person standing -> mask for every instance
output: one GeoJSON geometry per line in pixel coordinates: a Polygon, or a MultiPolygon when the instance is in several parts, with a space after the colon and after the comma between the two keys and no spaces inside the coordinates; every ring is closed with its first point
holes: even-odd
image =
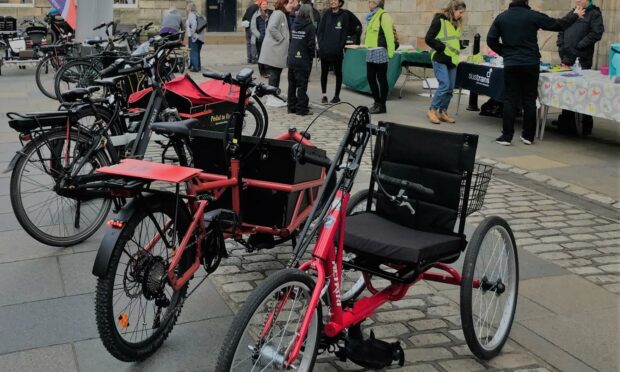
{"type": "MultiPolygon", "coordinates": [[[[269,84],[275,87],[279,87],[282,70],[286,67],[290,38],[290,33],[288,21],[288,13],[290,13],[293,7],[293,3],[288,0],[276,0],[275,6],[275,10],[269,18],[267,27],[259,58],[259,63],[265,65],[265,70],[269,77],[269,84]]],[[[269,96],[267,100],[267,105],[273,107],[281,107],[287,105],[273,96],[269,96]]]]}
{"type": "Polygon", "coordinates": [[[319,55],[321,62],[321,87],[323,96],[321,101],[324,105],[328,103],[328,99],[326,95],[327,87],[327,80],[330,67],[332,67],[336,76],[336,83],[335,92],[331,102],[332,104],[340,102],[339,94],[341,90],[343,73],[342,67],[344,56],[344,49],[347,39],[347,33],[349,29],[349,18],[347,14],[341,10],[345,0],[330,0],[330,9],[324,13],[318,26],[317,35],[319,50],[319,55]]]}
{"type": "Polygon", "coordinates": [[[200,54],[202,46],[204,43],[205,31],[204,29],[197,33],[197,17],[198,15],[195,3],[191,1],[187,3],[187,9],[188,15],[186,25],[186,33],[190,50],[190,62],[189,71],[194,72],[199,72],[201,69],[201,59],[200,54]]]}
{"type": "Polygon", "coordinates": [[[256,63],[257,55],[255,46],[252,42],[252,37],[251,22],[252,18],[259,9],[259,4],[260,0],[258,0],[250,5],[249,5],[244,14],[242,18],[242,25],[245,29],[246,45],[247,63],[249,64],[256,63]]]}
{"type": "MultiPolygon", "coordinates": [[[[562,64],[572,66],[578,57],[581,69],[591,69],[593,64],[594,47],[596,42],[600,41],[604,32],[604,27],[602,14],[600,8],[594,5],[592,0],[575,0],[576,7],[583,7],[585,11],[583,18],[574,23],[565,30],[558,34],[557,45],[562,64]]],[[[569,118],[574,117],[574,112],[567,110],[562,110],[561,116],[564,120],[559,119],[560,131],[575,132],[576,128],[570,125],[575,122],[569,118]]],[[[593,117],[588,115],[583,115],[582,129],[584,135],[591,134],[593,125],[593,117]]],[[[574,9],[569,12],[570,15],[574,9]]]]}
{"type": "Polygon", "coordinates": [[[450,116],[447,111],[452,98],[456,80],[457,66],[461,60],[459,56],[461,47],[460,42],[463,17],[466,10],[466,5],[463,1],[457,0],[451,0],[446,7],[441,12],[436,14],[433,19],[425,37],[425,41],[433,50],[431,54],[432,63],[434,72],[439,84],[437,89],[432,99],[427,115],[432,124],[438,124],[442,122],[455,123],[455,119],[450,116]]]}
{"type": "MultiPolygon", "coordinates": [[[[258,61],[258,56],[260,55],[264,38],[265,38],[266,30],[269,18],[272,12],[268,8],[268,4],[267,0],[258,0],[259,9],[253,16],[251,22],[252,42],[254,43],[257,54],[256,53],[256,58],[258,61]]],[[[264,66],[260,62],[258,65],[260,75],[263,76],[265,75],[264,66]]]]}
{"type": "Polygon", "coordinates": [[[523,131],[520,139],[524,144],[529,145],[533,144],[536,128],[536,102],[538,91],[538,82],[540,66],[540,53],[537,40],[537,33],[539,29],[550,31],[562,31],[575,22],[579,17],[583,17],[585,11],[580,6],[563,18],[559,19],[554,19],[544,14],[530,9],[528,0],[512,0],[508,9],[496,17],[487,35],[487,45],[504,59],[504,84],[506,99],[503,110],[503,125],[502,134],[496,139],[497,143],[506,146],[510,145],[514,134],[514,126],[517,108],[521,102],[524,111],[523,122],[523,131]]]}
{"type": "Polygon", "coordinates": [[[366,60],[367,70],[367,78],[374,99],[374,103],[369,113],[378,114],[387,113],[386,104],[389,87],[387,79],[387,73],[389,58],[393,57],[395,50],[395,44],[392,18],[383,8],[383,0],[368,0],[369,12],[366,17],[367,27],[365,37],[365,44],[368,49],[366,60]]]}
{"type": "Polygon", "coordinates": [[[308,4],[303,4],[295,18],[288,55],[288,113],[295,113],[298,115],[313,115],[308,106],[308,102],[307,87],[316,45],[315,39],[316,35],[315,27],[312,20],[312,7],[308,4]]]}

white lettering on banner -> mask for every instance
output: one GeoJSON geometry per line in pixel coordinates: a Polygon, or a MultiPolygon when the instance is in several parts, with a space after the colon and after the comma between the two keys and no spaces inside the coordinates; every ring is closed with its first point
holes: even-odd
{"type": "Polygon", "coordinates": [[[486,76],[478,75],[479,74],[469,73],[468,75],[468,79],[473,81],[477,84],[482,86],[489,87],[490,83],[490,81],[493,70],[494,69],[490,68],[489,69],[486,74],[486,76]]]}

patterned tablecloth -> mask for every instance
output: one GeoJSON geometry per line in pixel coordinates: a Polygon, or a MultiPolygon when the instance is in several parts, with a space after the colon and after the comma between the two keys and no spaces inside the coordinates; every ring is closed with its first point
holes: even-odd
{"type": "Polygon", "coordinates": [[[562,73],[540,73],[539,86],[538,90],[540,102],[544,105],[574,111],[580,113],[603,118],[620,122],[620,84],[614,84],[609,78],[609,76],[603,75],[598,71],[592,70],[584,70],[581,76],[572,77],[566,76],[562,73]]]}

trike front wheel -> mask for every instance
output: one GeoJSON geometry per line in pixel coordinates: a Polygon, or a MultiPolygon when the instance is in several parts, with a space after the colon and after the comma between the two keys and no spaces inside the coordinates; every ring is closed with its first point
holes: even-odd
{"type": "Polygon", "coordinates": [[[237,372],[271,370],[284,370],[284,363],[288,358],[297,334],[301,331],[302,321],[306,312],[312,311],[312,317],[301,349],[291,369],[299,371],[311,371],[316,359],[318,348],[321,314],[320,302],[315,310],[308,307],[315,283],[309,275],[296,269],[285,269],[270,276],[253,291],[235,318],[223,343],[216,368],[216,372],[237,372]]]}
{"type": "MultiPolygon", "coordinates": [[[[114,246],[106,273],[98,279],[95,300],[95,312],[98,331],[103,344],[113,356],[122,361],[132,362],[144,360],[159,349],[176,323],[185,299],[188,286],[188,282],[178,288],[174,288],[169,281],[167,271],[176,251],[177,244],[182,240],[189,226],[189,217],[182,205],[176,205],[174,199],[159,196],[132,201],[138,204],[117,235],[112,231],[108,232],[117,239],[108,241],[108,234],[103,242],[114,246]]],[[[179,278],[190,267],[195,255],[195,238],[191,238],[178,266],[174,269],[174,277],[179,278]]]]}
{"type": "Polygon", "coordinates": [[[483,220],[474,233],[467,248],[467,252],[464,261],[460,295],[461,317],[464,335],[468,345],[473,354],[482,359],[488,360],[499,354],[508,337],[513,322],[517,300],[519,274],[517,248],[512,230],[506,221],[496,216],[492,216],[483,220]]]}

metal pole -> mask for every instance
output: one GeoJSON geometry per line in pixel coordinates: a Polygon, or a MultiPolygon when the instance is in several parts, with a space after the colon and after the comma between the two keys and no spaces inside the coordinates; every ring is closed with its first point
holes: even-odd
{"type": "MultiPolygon", "coordinates": [[[[471,91],[470,91],[468,107],[466,109],[469,111],[480,111],[478,107],[478,94],[471,91]]],[[[473,49],[473,53],[474,55],[479,53],[480,51],[480,41],[481,37],[480,34],[476,33],[474,37],[473,49]]]]}

